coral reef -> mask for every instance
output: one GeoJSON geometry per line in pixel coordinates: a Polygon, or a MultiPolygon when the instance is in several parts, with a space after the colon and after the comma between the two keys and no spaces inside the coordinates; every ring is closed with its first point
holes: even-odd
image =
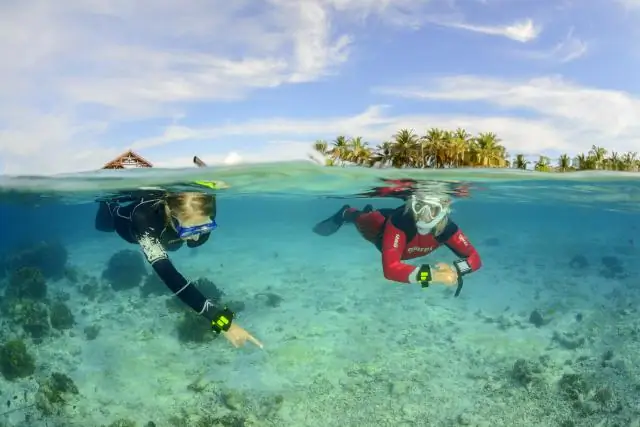
{"type": "Polygon", "coordinates": [[[22,340],[10,340],[0,347],[0,371],[5,379],[11,381],[30,376],[35,372],[35,358],[29,353],[25,344],[22,340]]]}
{"type": "Polygon", "coordinates": [[[179,341],[183,343],[199,343],[208,342],[216,338],[218,335],[212,332],[212,329],[209,321],[191,310],[183,313],[181,318],[177,325],[177,332],[179,341]]]}
{"type": "Polygon", "coordinates": [[[87,281],[80,286],[79,292],[86,297],[90,301],[95,301],[100,293],[101,287],[98,281],[95,277],[90,277],[87,281]]]}
{"type": "Polygon", "coordinates": [[[576,255],[570,260],[569,265],[572,269],[578,270],[580,271],[588,268],[589,267],[589,263],[587,259],[584,255],[576,255]]]}
{"type": "Polygon", "coordinates": [[[549,322],[548,321],[539,310],[536,309],[531,312],[529,318],[529,322],[535,326],[536,327],[541,327],[547,324],[549,322]]]}
{"type": "Polygon", "coordinates": [[[84,331],[86,339],[89,341],[94,340],[98,337],[101,327],[98,325],[89,325],[91,326],[86,326],[83,331],[84,331]]]}
{"type": "Polygon", "coordinates": [[[523,359],[518,359],[514,364],[511,371],[511,376],[516,383],[527,388],[531,386],[535,382],[540,380],[540,376],[543,371],[541,364],[537,362],[533,362],[523,359]]]}
{"type": "Polygon", "coordinates": [[[10,272],[9,282],[4,295],[6,299],[27,298],[37,300],[45,299],[47,295],[47,287],[45,277],[39,269],[32,267],[21,267],[10,272]]]}
{"type": "Polygon", "coordinates": [[[47,379],[40,381],[38,391],[36,394],[36,408],[44,415],[61,414],[72,399],[79,394],[79,390],[71,378],[65,374],[57,372],[53,372],[47,379]]]}
{"type": "Polygon", "coordinates": [[[72,328],[75,324],[75,320],[73,315],[69,307],[65,303],[58,301],[52,304],[50,308],[50,320],[51,326],[55,329],[60,330],[64,330],[72,328]]]}
{"type": "Polygon", "coordinates": [[[601,260],[602,267],[600,273],[604,278],[611,279],[622,279],[628,276],[627,275],[625,269],[621,261],[618,257],[612,256],[603,256],[601,260]]]}
{"type": "Polygon", "coordinates": [[[58,280],[64,277],[66,272],[68,257],[68,252],[64,245],[58,241],[42,241],[35,244],[24,245],[5,257],[4,264],[6,269],[10,272],[23,268],[33,268],[39,270],[46,279],[58,280]]]}
{"type": "MultiPolygon", "coordinates": [[[[52,327],[59,330],[72,328],[74,321],[70,309],[61,301],[54,302],[50,308],[47,296],[47,285],[43,274],[37,269],[30,267],[22,267],[11,272],[10,279],[0,306],[1,310],[10,323],[21,328],[29,336],[38,342],[49,335],[52,327]]],[[[68,298],[67,294],[61,293],[59,297],[68,298]]]]}
{"type": "Polygon", "coordinates": [[[102,273],[102,279],[109,283],[113,290],[120,291],[138,287],[143,278],[147,276],[147,272],[143,256],[137,251],[127,249],[116,252],[109,260],[106,268],[102,273]]]}
{"type": "Polygon", "coordinates": [[[49,335],[51,329],[49,321],[49,313],[47,305],[43,302],[26,299],[12,299],[6,301],[7,305],[3,310],[11,323],[22,328],[22,330],[36,342],[40,342],[44,338],[49,335]]]}
{"type": "Polygon", "coordinates": [[[221,300],[225,293],[212,281],[206,278],[199,278],[194,283],[202,293],[208,297],[214,304],[219,304],[221,300]]]}
{"type": "Polygon", "coordinates": [[[280,295],[270,292],[262,292],[255,295],[256,299],[262,299],[264,303],[267,307],[274,308],[279,307],[283,300],[283,299],[280,295]]]}
{"type": "MultiPolygon", "coordinates": [[[[199,315],[177,298],[173,297],[166,300],[166,304],[168,309],[173,312],[177,312],[181,314],[176,326],[177,333],[179,341],[183,343],[199,343],[208,342],[218,336],[212,332],[211,325],[206,319],[199,315]]],[[[204,295],[207,295],[212,302],[217,305],[225,305],[236,314],[245,309],[245,304],[240,301],[233,301],[223,302],[222,297],[224,294],[213,282],[205,278],[200,278],[193,283],[200,289],[204,295]]]]}
{"type": "Polygon", "coordinates": [[[146,297],[153,295],[167,295],[169,292],[167,287],[154,270],[153,272],[146,277],[140,289],[141,296],[146,297]]]}
{"type": "Polygon", "coordinates": [[[285,398],[279,394],[263,394],[224,388],[214,388],[218,390],[206,398],[211,400],[205,412],[199,411],[193,412],[183,409],[181,413],[170,417],[167,425],[174,427],[254,427],[270,425],[285,425],[277,418],[285,398]]]}
{"type": "Polygon", "coordinates": [[[111,423],[107,426],[102,426],[105,427],[137,427],[137,424],[133,421],[126,419],[122,418],[124,419],[119,419],[111,423]]]}

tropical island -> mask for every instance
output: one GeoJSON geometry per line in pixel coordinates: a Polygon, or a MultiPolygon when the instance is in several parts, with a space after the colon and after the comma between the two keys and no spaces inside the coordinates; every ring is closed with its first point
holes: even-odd
{"type": "Polygon", "coordinates": [[[540,156],[536,162],[528,161],[523,153],[511,157],[500,139],[495,133],[485,132],[472,135],[464,129],[448,130],[431,127],[423,137],[411,129],[402,129],[393,135],[391,139],[373,147],[361,137],[338,136],[332,143],[320,139],[313,144],[314,151],[323,156],[326,166],[351,164],[370,167],[451,168],[474,167],[530,169],[543,172],[566,172],[583,170],[639,171],[640,161],[636,152],[618,153],[593,145],[591,149],[572,158],[567,154],[562,154],[553,165],[550,157],[540,156]]]}

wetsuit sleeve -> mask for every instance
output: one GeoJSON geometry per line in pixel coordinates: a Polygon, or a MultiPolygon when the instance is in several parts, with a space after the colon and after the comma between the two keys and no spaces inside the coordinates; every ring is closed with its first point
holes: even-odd
{"type": "Polygon", "coordinates": [[[454,222],[450,221],[440,237],[448,248],[460,259],[454,262],[461,275],[465,275],[476,271],[483,265],[479,254],[467,237],[454,222]]]}
{"type": "Polygon", "coordinates": [[[134,215],[134,232],[137,240],[147,260],[154,270],[171,291],[184,303],[190,307],[195,311],[209,320],[216,319],[219,311],[203,294],[174,267],[160,241],[157,236],[159,235],[158,227],[154,227],[138,215],[134,215]]]}
{"type": "Polygon", "coordinates": [[[386,221],[382,239],[382,264],[384,276],[386,279],[402,283],[416,283],[415,277],[419,269],[412,265],[401,262],[402,254],[406,246],[406,236],[404,232],[392,224],[392,221],[386,221]]]}

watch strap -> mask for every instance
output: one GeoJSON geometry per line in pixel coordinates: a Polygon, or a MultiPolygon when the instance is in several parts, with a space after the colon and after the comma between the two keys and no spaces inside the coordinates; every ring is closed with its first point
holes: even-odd
{"type": "Polygon", "coordinates": [[[234,316],[234,314],[227,306],[222,309],[217,311],[212,317],[211,322],[211,326],[215,333],[220,333],[228,330],[231,326],[234,316]]]}
{"type": "Polygon", "coordinates": [[[432,280],[433,280],[431,268],[429,264],[423,264],[419,269],[416,275],[416,281],[424,288],[428,287],[432,280]]]}

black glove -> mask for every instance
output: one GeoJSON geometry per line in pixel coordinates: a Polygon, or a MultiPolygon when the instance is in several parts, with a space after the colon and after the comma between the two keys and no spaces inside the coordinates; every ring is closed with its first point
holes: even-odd
{"type": "Polygon", "coordinates": [[[229,309],[225,306],[223,309],[213,312],[211,318],[211,324],[213,331],[219,334],[223,331],[228,331],[232,323],[234,317],[234,313],[229,309]]]}
{"type": "Polygon", "coordinates": [[[426,264],[423,264],[420,268],[420,269],[417,273],[416,278],[417,282],[419,282],[423,288],[428,287],[433,278],[432,279],[432,274],[430,265],[426,264]]]}

